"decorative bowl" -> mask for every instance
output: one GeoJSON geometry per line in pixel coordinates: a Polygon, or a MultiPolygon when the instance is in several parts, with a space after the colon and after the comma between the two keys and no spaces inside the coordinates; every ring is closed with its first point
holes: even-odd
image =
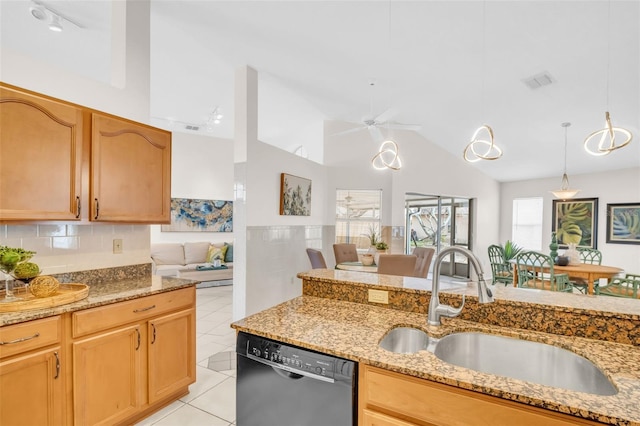
{"type": "Polygon", "coordinates": [[[371,254],[363,254],[362,257],[362,264],[365,266],[369,266],[373,265],[374,261],[374,256],[371,254]]]}

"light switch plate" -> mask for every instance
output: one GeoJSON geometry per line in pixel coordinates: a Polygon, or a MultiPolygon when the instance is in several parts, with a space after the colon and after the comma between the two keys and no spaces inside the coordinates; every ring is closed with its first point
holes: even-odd
{"type": "Polygon", "coordinates": [[[122,239],[114,239],[113,242],[113,253],[115,254],[119,254],[123,253],[123,246],[122,239]]]}
{"type": "Polygon", "coordinates": [[[368,292],[368,301],[371,302],[375,303],[388,304],[388,291],[369,289],[368,292]]]}

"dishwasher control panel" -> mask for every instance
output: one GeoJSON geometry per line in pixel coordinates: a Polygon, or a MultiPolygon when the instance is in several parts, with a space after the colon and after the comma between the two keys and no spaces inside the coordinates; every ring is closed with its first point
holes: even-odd
{"type": "Polygon", "coordinates": [[[294,347],[265,339],[252,336],[247,341],[246,355],[251,358],[263,360],[276,365],[284,367],[289,371],[293,372],[297,371],[333,379],[337,358],[294,347]]]}

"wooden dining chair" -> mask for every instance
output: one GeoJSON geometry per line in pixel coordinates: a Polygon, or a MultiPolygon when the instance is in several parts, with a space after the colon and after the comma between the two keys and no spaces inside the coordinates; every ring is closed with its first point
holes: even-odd
{"type": "Polygon", "coordinates": [[[312,266],[312,269],[326,269],[327,265],[323,255],[321,251],[315,249],[307,248],[306,251],[312,266]]]}
{"type": "Polygon", "coordinates": [[[414,270],[413,276],[423,278],[427,278],[433,256],[435,252],[435,248],[417,247],[412,252],[417,258],[414,270]]]}
{"type": "MultiPolygon", "coordinates": [[[[595,264],[600,265],[602,260],[602,254],[599,250],[585,247],[578,247],[577,250],[580,256],[581,263],[586,264],[595,264]]],[[[583,293],[587,293],[588,286],[588,282],[583,278],[570,278],[573,286],[578,290],[583,293]]],[[[599,294],[599,280],[595,280],[594,285],[594,294],[599,294]]]]}
{"type": "Polygon", "coordinates": [[[519,254],[516,258],[518,277],[518,286],[525,288],[532,288],[555,291],[568,292],[572,292],[573,288],[571,283],[567,274],[555,274],[553,269],[554,263],[550,256],[533,251],[527,251],[519,254]]]}
{"type": "Polygon", "coordinates": [[[336,264],[347,262],[359,262],[356,246],[355,244],[340,243],[338,244],[333,244],[333,248],[336,262],[336,264]]]}
{"type": "Polygon", "coordinates": [[[409,277],[414,276],[414,272],[417,260],[417,255],[383,254],[379,255],[378,270],[378,274],[405,276],[409,277]]]}

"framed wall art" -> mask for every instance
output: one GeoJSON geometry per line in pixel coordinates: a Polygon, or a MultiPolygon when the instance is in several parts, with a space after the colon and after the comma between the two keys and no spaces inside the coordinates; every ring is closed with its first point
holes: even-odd
{"type": "Polygon", "coordinates": [[[562,248],[566,248],[568,244],[575,243],[578,247],[597,248],[597,230],[598,198],[586,198],[582,199],[562,200],[553,200],[552,231],[555,231],[558,243],[562,248]]]}
{"type": "Polygon", "coordinates": [[[161,225],[161,231],[168,232],[233,232],[233,202],[229,201],[196,199],[171,198],[171,225],[161,225]]]}
{"type": "Polygon", "coordinates": [[[607,243],[632,244],[640,244],[640,203],[624,203],[620,204],[607,204],[607,232],[606,239],[607,243]]]}
{"type": "Polygon", "coordinates": [[[311,180],[304,178],[284,173],[281,173],[280,211],[280,215],[305,216],[309,216],[311,211],[311,199],[312,189],[311,180]]]}

